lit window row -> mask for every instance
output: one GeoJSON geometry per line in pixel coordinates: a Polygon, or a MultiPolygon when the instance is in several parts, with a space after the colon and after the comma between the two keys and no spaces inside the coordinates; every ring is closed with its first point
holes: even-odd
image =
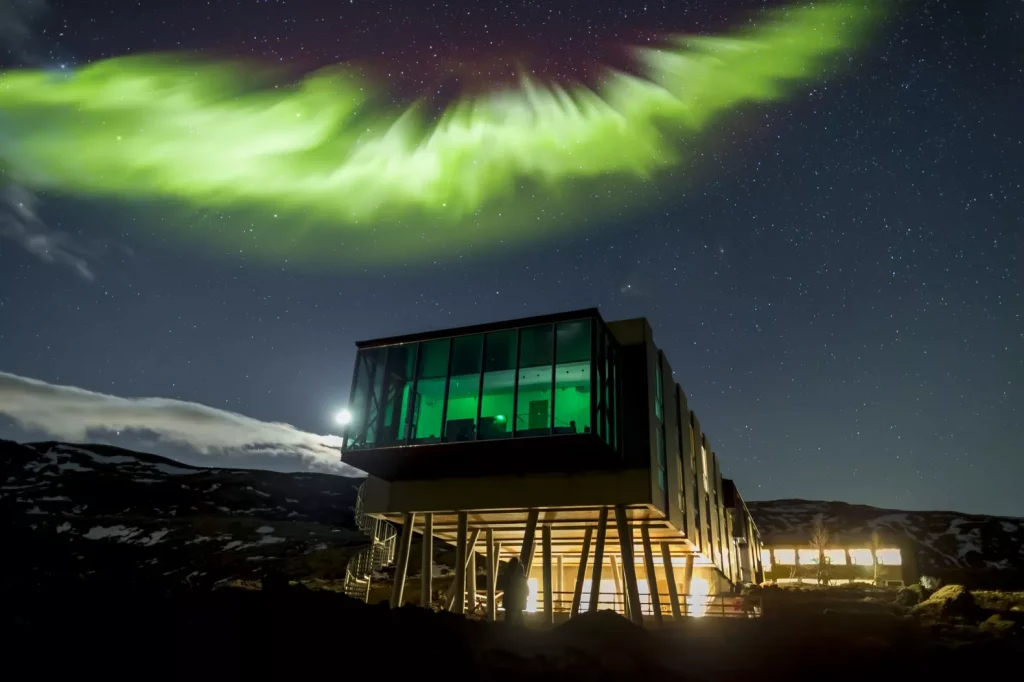
{"type": "MultiPolygon", "coordinates": [[[[797,565],[797,558],[800,565],[818,565],[820,558],[818,549],[763,549],[761,554],[764,570],[772,570],[772,555],[774,555],[774,565],[787,566],[797,565]]],[[[848,553],[850,565],[873,566],[872,551],[868,548],[845,549],[824,549],[824,555],[826,563],[832,565],[847,565],[846,557],[848,553]]],[[[880,565],[898,566],[902,563],[900,550],[896,548],[881,548],[876,550],[875,554],[880,565]]]]}

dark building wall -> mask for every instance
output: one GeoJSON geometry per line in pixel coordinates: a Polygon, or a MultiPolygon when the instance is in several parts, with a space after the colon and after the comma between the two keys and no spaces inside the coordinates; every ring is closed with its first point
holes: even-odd
{"type": "Polygon", "coordinates": [[[694,480],[695,472],[692,433],[690,421],[690,414],[685,393],[680,386],[676,383],[676,417],[679,427],[679,432],[676,440],[681,442],[679,449],[680,464],[682,468],[683,488],[682,492],[685,516],[685,524],[683,528],[688,538],[698,538],[695,514],[695,491],[694,480]]]}
{"type": "Polygon", "coordinates": [[[667,359],[662,354],[662,368],[664,379],[664,403],[665,453],[667,472],[669,511],[670,522],[677,528],[687,532],[684,492],[685,488],[685,473],[680,452],[680,431],[679,412],[677,402],[678,386],[672,378],[673,373],[667,359]]]}
{"type": "Polygon", "coordinates": [[[648,370],[646,322],[642,319],[610,323],[609,328],[619,343],[621,352],[619,365],[622,376],[622,399],[621,412],[623,427],[622,432],[623,456],[627,466],[649,466],[652,448],[650,429],[645,427],[649,424],[652,407],[648,406],[651,392],[648,388],[648,370]]]}

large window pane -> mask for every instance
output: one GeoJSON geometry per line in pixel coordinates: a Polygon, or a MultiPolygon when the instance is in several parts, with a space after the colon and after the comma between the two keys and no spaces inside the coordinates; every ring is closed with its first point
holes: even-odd
{"type": "Polygon", "coordinates": [[[551,390],[553,371],[554,329],[552,325],[523,328],[520,335],[520,358],[518,374],[518,386],[515,422],[515,436],[531,436],[546,435],[550,433],[551,417],[551,390]]]}
{"type": "Polygon", "coordinates": [[[386,352],[385,347],[360,351],[361,372],[365,371],[369,382],[369,394],[363,410],[362,418],[358,421],[360,425],[356,439],[356,447],[372,447],[376,441],[380,413],[381,409],[384,372],[383,366],[386,352]]]}
{"type": "Polygon", "coordinates": [[[444,393],[448,368],[450,340],[441,339],[419,343],[419,358],[416,371],[417,377],[412,408],[411,442],[416,443],[440,442],[444,401],[444,393]]]}
{"type": "Polygon", "coordinates": [[[487,334],[485,341],[485,352],[483,390],[481,401],[481,415],[478,439],[493,439],[510,437],[515,385],[515,372],[517,353],[517,330],[509,330],[487,334]]]}
{"type": "Polygon", "coordinates": [[[590,412],[591,386],[591,337],[589,320],[581,320],[558,324],[556,332],[556,354],[554,410],[554,433],[589,433],[591,429],[590,412]]]}
{"type": "Polygon", "coordinates": [[[481,358],[483,335],[474,335],[453,338],[451,369],[448,391],[448,397],[444,435],[444,440],[450,442],[473,441],[476,436],[476,423],[480,386],[481,358]]]}
{"type": "Polygon", "coordinates": [[[367,350],[358,352],[356,362],[356,368],[349,408],[353,416],[352,422],[349,426],[347,447],[356,448],[365,447],[366,429],[369,412],[369,405],[371,389],[377,368],[377,350],[367,350]]]}
{"type": "Polygon", "coordinates": [[[406,428],[416,352],[416,344],[406,344],[388,348],[384,378],[381,427],[378,432],[377,441],[379,445],[395,444],[404,442],[406,437],[406,428]]]}

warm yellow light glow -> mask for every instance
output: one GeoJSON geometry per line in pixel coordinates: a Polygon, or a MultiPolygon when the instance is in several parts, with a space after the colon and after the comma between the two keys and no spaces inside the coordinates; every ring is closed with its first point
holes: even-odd
{"type": "Polygon", "coordinates": [[[772,570],[771,551],[767,549],[761,549],[761,561],[763,570],[768,571],[772,570]]]}
{"type": "Polygon", "coordinates": [[[800,565],[815,565],[819,563],[819,553],[817,549],[798,549],[799,561],[800,565]]]}
{"type": "Polygon", "coordinates": [[[824,553],[828,563],[834,566],[842,565],[846,565],[846,554],[844,549],[827,549],[824,553]]]}
{"type": "Polygon", "coordinates": [[[531,613],[536,613],[538,610],[538,602],[539,586],[538,579],[534,578],[530,578],[528,581],[528,595],[526,607],[526,612],[531,613]]]}
{"type": "Polygon", "coordinates": [[[852,565],[866,566],[870,566],[873,564],[871,550],[867,548],[861,548],[857,549],[850,549],[849,552],[850,560],[852,565]]]}
{"type": "Polygon", "coordinates": [[[895,548],[876,549],[876,556],[879,564],[890,566],[898,566],[902,564],[900,549],[895,548]]]}
{"type": "Polygon", "coordinates": [[[775,549],[774,552],[775,563],[778,565],[796,565],[796,551],[792,549],[775,549]]]}
{"type": "MultiPolygon", "coordinates": [[[[601,580],[600,587],[598,610],[613,610],[619,613],[624,613],[623,597],[616,589],[614,580],[601,580]]],[[[583,595],[580,606],[579,612],[583,613],[589,610],[590,595],[593,583],[591,579],[584,579],[583,595]]]]}
{"type": "Polygon", "coordinates": [[[694,617],[702,617],[706,615],[707,611],[707,607],[712,598],[708,596],[710,590],[708,581],[706,579],[694,577],[691,581],[691,592],[688,601],[690,606],[689,610],[689,614],[694,617]]]}

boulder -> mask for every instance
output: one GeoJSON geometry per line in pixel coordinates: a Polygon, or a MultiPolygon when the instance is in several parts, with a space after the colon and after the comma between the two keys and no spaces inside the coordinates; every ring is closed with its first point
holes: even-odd
{"type": "Polygon", "coordinates": [[[926,613],[933,616],[952,617],[967,617],[974,613],[976,607],[974,597],[963,585],[947,585],[934,592],[930,597],[914,607],[915,613],[926,613]]]}

